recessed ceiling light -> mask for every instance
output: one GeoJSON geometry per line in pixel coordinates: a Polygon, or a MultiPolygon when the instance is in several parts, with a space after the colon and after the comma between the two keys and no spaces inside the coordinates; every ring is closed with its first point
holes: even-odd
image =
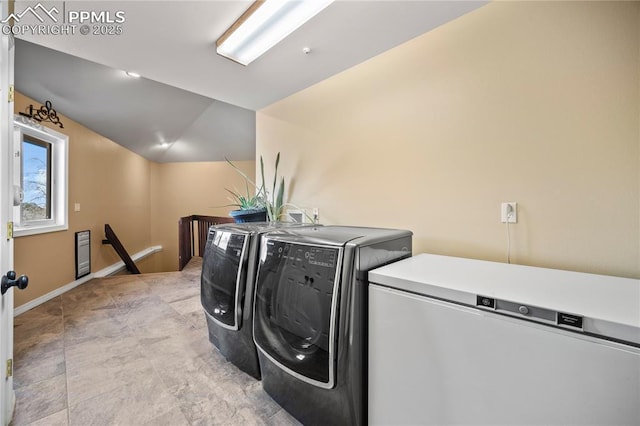
{"type": "Polygon", "coordinates": [[[126,74],[131,77],[137,78],[141,77],[140,74],[134,72],[128,71],[126,71],[126,74]]]}

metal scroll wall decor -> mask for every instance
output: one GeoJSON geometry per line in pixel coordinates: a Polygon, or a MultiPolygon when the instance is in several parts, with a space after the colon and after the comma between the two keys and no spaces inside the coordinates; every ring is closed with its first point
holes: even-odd
{"type": "Polygon", "coordinates": [[[64,127],[58,116],[56,110],[52,108],[52,104],[51,101],[46,101],[45,104],[38,109],[35,109],[33,105],[29,106],[26,113],[20,112],[20,116],[21,115],[40,122],[50,122],[55,125],[57,125],[61,128],[65,128],[64,127]]]}

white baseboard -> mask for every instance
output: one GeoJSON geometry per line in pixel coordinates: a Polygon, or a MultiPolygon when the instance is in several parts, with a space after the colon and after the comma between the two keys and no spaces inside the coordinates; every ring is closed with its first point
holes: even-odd
{"type": "MultiPolygon", "coordinates": [[[[102,269],[93,274],[93,278],[101,278],[112,275],[124,270],[126,269],[124,262],[120,261],[112,265],[102,269]]],[[[133,261],[137,261],[149,256],[154,253],[158,252],[162,250],[162,246],[153,246],[139,252],[131,256],[133,261]]]]}
{"type": "MultiPolygon", "coordinates": [[[[76,287],[89,281],[94,278],[101,278],[115,274],[125,269],[126,268],[124,262],[120,261],[116,263],[100,270],[94,273],[91,273],[83,277],[65,285],[26,303],[14,309],[14,317],[19,315],[44,303],[76,287]]],[[[145,258],[152,254],[156,253],[162,250],[162,246],[159,245],[150,247],[132,255],[131,257],[134,262],[145,258]]]]}

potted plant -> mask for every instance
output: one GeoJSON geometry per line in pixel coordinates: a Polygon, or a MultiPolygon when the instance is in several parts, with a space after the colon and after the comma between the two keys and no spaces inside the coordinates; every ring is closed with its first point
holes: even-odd
{"type": "Polygon", "coordinates": [[[253,222],[259,222],[266,221],[267,216],[267,212],[261,192],[259,192],[252,196],[249,190],[249,186],[246,181],[246,195],[226,189],[231,195],[232,204],[231,205],[239,208],[230,212],[230,216],[234,219],[236,223],[253,222]]]}
{"type": "Polygon", "coordinates": [[[280,152],[276,157],[273,185],[271,191],[267,190],[265,186],[264,163],[262,156],[260,158],[260,165],[262,184],[258,185],[251,179],[240,169],[228,159],[225,160],[245,179],[246,195],[233,190],[225,189],[231,194],[233,203],[230,204],[239,208],[230,212],[230,216],[232,216],[237,223],[243,222],[262,221],[268,220],[274,222],[279,221],[283,212],[283,202],[285,183],[282,176],[278,185],[278,168],[280,157],[280,152]],[[255,188],[255,195],[252,196],[249,190],[250,185],[255,188]]]}

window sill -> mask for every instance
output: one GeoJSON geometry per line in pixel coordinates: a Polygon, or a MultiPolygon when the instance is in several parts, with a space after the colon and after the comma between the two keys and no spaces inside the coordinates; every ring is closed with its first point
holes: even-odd
{"type": "Polygon", "coordinates": [[[31,226],[27,227],[15,228],[13,233],[14,237],[18,237],[34,235],[46,233],[56,232],[68,230],[68,225],[64,224],[59,225],[51,225],[31,226]]]}

